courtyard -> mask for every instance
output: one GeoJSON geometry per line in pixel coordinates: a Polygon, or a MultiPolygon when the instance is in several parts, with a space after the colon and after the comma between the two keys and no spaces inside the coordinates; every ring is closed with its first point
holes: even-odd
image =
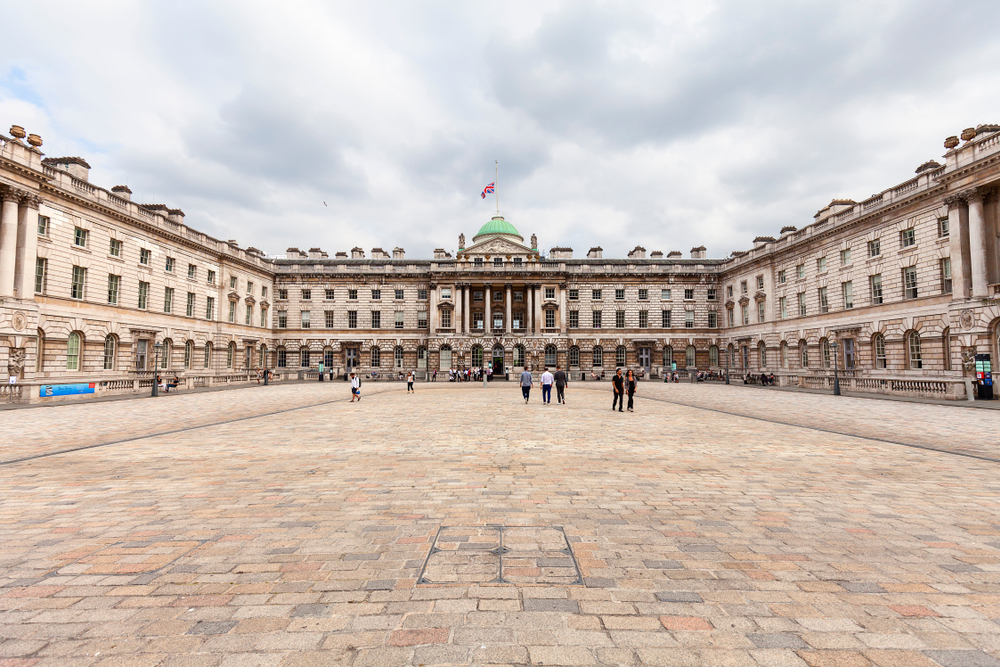
{"type": "Polygon", "coordinates": [[[282,385],[0,412],[0,663],[2,667],[398,665],[635,665],[1000,667],[1000,424],[997,411],[719,385],[641,383],[634,413],[610,412],[611,383],[573,383],[565,405],[542,405],[537,387],[526,406],[515,383],[419,384],[410,396],[402,383],[365,383],[363,401],[351,405],[345,382],[282,385]]]}

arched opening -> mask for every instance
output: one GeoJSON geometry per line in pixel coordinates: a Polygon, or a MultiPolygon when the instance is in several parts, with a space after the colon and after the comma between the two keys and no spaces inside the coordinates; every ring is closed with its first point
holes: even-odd
{"type": "Polygon", "coordinates": [[[83,338],[81,333],[73,331],[69,335],[67,341],[67,349],[66,366],[67,370],[77,371],[81,370],[81,350],[83,338]]]}
{"type": "Polygon", "coordinates": [[[394,367],[397,369],[402,369],[404,364],[404,352],[403,347],[397,346],[394,350],[394,367]]]}
{"type": "Polygon", "coordinates": [[[802,368],[809,368],[809,360],[808,345],[805,339],[799,341],[798,348],[799,346],[800,363],[802,368]]]}
{"type": "Polygon", "coordinates": [[[921,340],[919,332],[912,330],[906,335],[907,349],[907,354],[908,366],[910,370],[922,369],[923,365],[922,358],[921,340]]]}
{"type": "Polygon", "coordinates": [[[766,346],[764,341],[760,341],[758,345],[758,357],[759,367],[762,371],[767,368],[767,357],[766,346]]]}
{"type": "Polygon", "coordinates": [[[287,349],[283,346],[278,346],[276,353],[276,368],[287,368],[287,349]]]}
{"type": "Polygon", "coordinates": [[[191,339],[185,342],[184,353],[183,368],[187,370],[191,369],[193,356],[194,352],[194,343],[191,339]]]}
{"type": "Polygon", "coordinates": [[[829,339],[823,337],[820,341],[822,368],[829,369],[832,367],[831,358],[831,348],[829,339]]]}
{"type": "Polygon", "coordinates": [[[260,366],[263,368],[268,368],[268,361],[267,352],[268,354],[267,346],[261,343],[260,350],[260,366]]]}
{"type": "Polygon", "coordinates": [[[203,364],[205,369],[209,369],[211,366],[211,362],[213,350],[213,345],[211,341],[206,342],[204,349],[204,357],[203,364]]]}
{"type": "Polygon", "coordinates": [[[233,368],[234,360],[235,358],[236,346],[235,342],[230,342],[227,348],[227,360],[226,367],[230,369],[233,368]]]}
{"type": "Polygon", "coordinates": [[[513,364],[515,367],[522,368],[525,366],[525,348],[521,345],[516,345],[513,350],[513,364]]]}
{"type": "Polygon", "coordinates": [[[874,362],[874,367],[877,369],[887,369],[887,361],[885,337],[882,333],[877,333],[873,335],[872,343],[874,362]]]}
{"type": "Polygon", "coordinates": [[[686,349],[686,366],[689,368],[694,368],[696,365],[696,349],[693,345],[689,345],[686,349]]]}
{"type": "Polygon", "coordinates": [[[942,334],[942,343],[943,365],[944,370],[950,371],[952,370],[951,347],[952,349],[951,343],[950,328],[946,327],[942,334]]]}
{"type": "Polygon", "coordinates": [[[711,367],[719,367],[719,350],[716,345],[712,345],[709,349],[709,363],[711,367]]]}
{"type": "Polygon", "coordinates": [[[673,358],[673,351],[671,345],[666,345],[663,350],[663,366],[667,369],[672,370],[673,358]]]}
{"type": "Polygon", "coordinates": [[[555,367],[557,362],[557,349],[555,345],[546,345],[544,352],[544,365],[550,369],[555,367]]]}
{"type": "Polygon", "coordinates": [[[483,364],[483,349],[480,345],[476,345],[472,347],[471,356],[471,368],[482,368],[483,364]]]}
{"type": "Polygon", "coordinates": [[[311,364],[311,360],[310,349],[303,345],[300,349],[300,367],[304,368],[308,368],[311,364]]]}
{"type": "Polygon", "coordinates": [[[786,369],[788,368],[788,346],[786,341],[781,341],[779,348],[779,352],[780,362],[781,368],[786,369]]]}
{"type": "Polygon", "coordinates": [[[170,360],[172,349],[172,340],[168,338],[163,340],[160,355],[160,368],[165,370],[170,368],[170,360]]]}
{"type": "Polygon", "coordinates": [[[427,370],[427,348],[423,346],[419,346],[417,350],[417,369],[422,370],[427,370]]]}
{"type": "Polygon", "coordinates": [[[45,364],[44,362],[45,352],[45,335],[43,330],[37,328],[36,358],[35,367],[35,372],[43,372],[45,364]]]}
{"type": "Polygon", "coordinates": [[[603,367],[603,348],[600,346],[595,346],[592,351],[592,365],[599,368],[603,367]]]}
{"type": "Polygon", "coordinates": [[[112,333],[106,336],[104,342],[103,365],[103,370],[115,370],[117,358],[118,342],[116,338],[112,333]]]}
{"type": "Polygon", "coordinates": [[[380,348],[376,347],[372,347],[370,351],[370,359],[372,368],[379,368],[381,365],[381,352],[380,348]]]}
{"type": "Polygon", "coordinates": [[[579,347],[573,346],[569,348],[568,361],[569,367],[574,369],[578,369],[580,365],[580,352],[579,347]]]}
{"type": "Polygon", "coordinates": [[[616,367],[624,368],[626,365],[626,350],[625,346],[618,346],[616,349],[616,355],[615,359],[616,363],[616,367]]]}
{"type": "Polygon", "coordinates": [[[439,358],[439,370],[446,372],[451,369],[452,363],[452,350],[450,346],[446,345],[440,347],[439,358]]]}
{"type": "Polygon", "coordinates": [[[503,346],[498,344],[493,347],[492,354],[492,365],[494,374],[500,374],[505,373],[505,352],[503,346]]]}

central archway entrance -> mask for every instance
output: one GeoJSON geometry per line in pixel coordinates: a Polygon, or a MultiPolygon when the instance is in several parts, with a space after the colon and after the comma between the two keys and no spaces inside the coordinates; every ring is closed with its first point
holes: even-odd
{"type": "Polygon", "coordinates": [[[492,354],[492,360],[493,374],[496,376],[505,372],[504,349],[500,344],[493,347],[492,354]]]}

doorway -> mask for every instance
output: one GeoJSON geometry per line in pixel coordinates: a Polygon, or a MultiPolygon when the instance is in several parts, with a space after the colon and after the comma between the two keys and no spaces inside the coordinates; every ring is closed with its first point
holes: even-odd
{"type": "Polygon", "coordinates": [[[346,350],[346,372],[349,373],[354,372],[358,365],[359,354],[357,348],[353,347],[348,347],[346,350]]]}
{"type": "Polygon", "coordinates": [[[646,373],[649,373],[651,369],[651,348],[647,347],[640,347],[638,351],[638,365],[644,369],[646,373]]]}
{"type": "Polygon", "coordinates": [[[503,346],[494,346],[492,353],[492,364],[494,376],[505,373],[504,350],[503,346]]]}

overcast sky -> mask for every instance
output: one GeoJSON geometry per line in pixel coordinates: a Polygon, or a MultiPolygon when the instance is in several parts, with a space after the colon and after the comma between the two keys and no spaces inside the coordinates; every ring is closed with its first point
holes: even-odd
{"type": "Polygon", "coordinates": [[[169,1],[49,2],[7,5],[0,63],[0,132],[14,122],[42,136],[48,156],[79,155],[92,164],[91,181],[106,188],[127,182],[136,201],[180,207],[193,228],[275,254],[290,246],[338,250],[404,247],[410,257],[428,257],[435,246],[455,250],[459,232],[470,238],[495,210],[496,201],[479,197],[500,162],[500,209],[526,238],[536,232],[541,249],[570,245],[578,258],[599,244],[607,257],[622,257],[637,244],[665,252],[705,244],[712,258],[750,247],[756,234],[776,235],[783,225],[805,226],[831,198],[862,199],[909,178],[920,163],[943,154],[942,140],[972,125],[1000,121],[1000,43],[987,27],[997,5],[983,1],[777,2],[509,3],[169,1]]]}

